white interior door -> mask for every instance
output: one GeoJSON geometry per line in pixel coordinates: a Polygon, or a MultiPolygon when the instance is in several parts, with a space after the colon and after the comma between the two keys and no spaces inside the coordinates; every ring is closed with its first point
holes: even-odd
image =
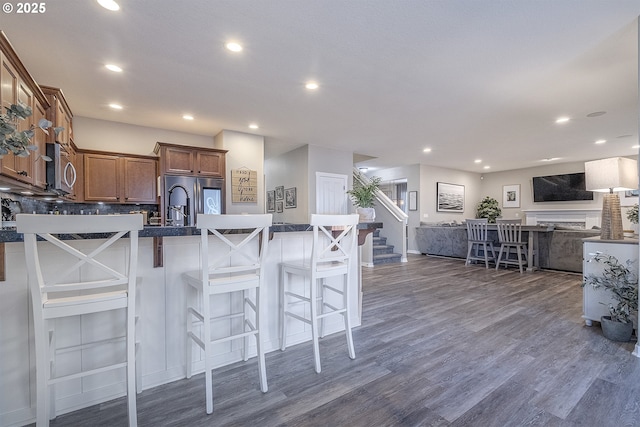
{"type": "Polygon", "coordinates": [[[346,193],[348,182],[348,175],[335,174],[320,172],[316,172],[316,213],[321,214],[348,214],[348,197],[346,193]]]}

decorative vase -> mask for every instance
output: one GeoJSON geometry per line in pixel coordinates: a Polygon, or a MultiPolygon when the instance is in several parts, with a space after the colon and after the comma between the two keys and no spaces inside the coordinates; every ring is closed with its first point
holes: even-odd
{"type": "Polygon", "coordinates": [[[609,339],[613,341],[626,342],[630,340],[634,328],[632,322],[624,323],[616,321],[611,320],[611,316],[601,316],[601,325],[604,336],[609,339]]]}
{"type": "Polygon", "coordinates": [[[373,208],[364,208],[360,207],[356,209],[359,216],[359,222],[373,222],[375,219],[375,209],[373,208]]]}

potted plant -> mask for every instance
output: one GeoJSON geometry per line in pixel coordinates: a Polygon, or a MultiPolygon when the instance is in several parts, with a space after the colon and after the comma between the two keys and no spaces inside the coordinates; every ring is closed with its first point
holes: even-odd
{"type": "MultiPolygon", "coordinates": [[[[21,157],[26,157],[30,155],[30,151],[37,151],[37,146],[31,144],[31,139],[35,134],[36,127],[47,133],[47,129],[52,126],[52,122],[45,119],[40,119],[37,125],[32,125],[26,130],[18,131],[18,125],[19,121],[24,120],[32,115],[32,111],[31,107],[20,104],[13,104],[9,107],[5,107],[6,113],[0,115],[0,159],[5,155],[11,153],[16,156],[21,157]]],[[[46,161],[52,160],[48,156],[40,154],[40,158],[46,161]]],[[[64,128],[54,128],[56,136],[64,128]]]]}
{"type": "Polygon", "coordinates": [[[375,194],[379,187],[381,181],[381,177],[371,177],[369,184],[364,184],[359,181],[355,181],[352,189],[347,191],[347,193],[351,198],[360,217],[360,222],[370,222],[375,220],[375,212],[374,208],[375,202],[375,194]]]}
{"type": "Polygon", "coordinates": [[[638,231],[639,215],[638,217],[639,209],[639,204],[635,204],[627,211],[626,215],[628,220],[633,224],[633,228],[634,236],[638,236],[638,231]]]}
{"type": "Polygon", "coordinates": [[[632,261],[627,260],[625,264],[620,263],[616,257],[596,251],[587,262],[595,262],[605,265],[601,274],[590,274],[584,277],[583,286],[591,286],[595,289],[602,288],[608,290],[617,304],[608,304],[610,316],[602,316],[601,323],[604,336],[615,341],[629,341],[634,330],[634,320],[637,325],[638,303],[638,281],[637,268],[632,261]]]}
{"type": "Polygon", "coordinates": [[[498,201],[494,198],[487,196],[477,205],[476,216],[478,218],[487,218],[489,223],[495,223],[497,217],[501,216],[501,210],[498,201]]]}

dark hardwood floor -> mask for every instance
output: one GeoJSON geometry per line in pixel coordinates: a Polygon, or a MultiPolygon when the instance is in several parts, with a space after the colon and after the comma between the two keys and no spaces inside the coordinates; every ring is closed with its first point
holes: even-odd
{"type": "MultiPolygon", "coordinates": [[[[138,398],[138,420],[140,426],[476,426],[640,426],[640,359],[631,355],[635,342],[617,343],[604,339],[598,324],[586,328],[582,319],[581,275],[544,271],[521,274],[515,270],[487,270],[481,264],[464,267],[464,261],[413,255],[406,264],[381,265],[363,270],[364,301],[362,326],[354,330],[357,360],[348,359],[344,334],[332,335],[321,340],[322,374],[315,374],[310,342],[267,354],[268,394],[260,393],[255,359],[214,370],[214,414],[206,414],[203,375],[144,391],[138,398]]],[[[126,424],[126,402],[124,398],[58,417],[51,426],[114,426],[126,424]]]]}

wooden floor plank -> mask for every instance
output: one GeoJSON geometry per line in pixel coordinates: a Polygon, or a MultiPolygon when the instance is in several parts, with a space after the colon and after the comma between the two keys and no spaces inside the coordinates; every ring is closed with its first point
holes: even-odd
{"type": "MultiPolygon", "coordinates": [[[[481,264],[465,266],[462,260],[410,255],[408,263],[383,265],[363,269],[363,325],[353,330],[357,359],[348,359],[344,333],[332,334],[321,341],[322,374],[314,373],[311,344],[305,343],[267,354],[268,394],[259,391],[255,359],[214,370],[214,413],[206,416],[204,401],[204,379],[201,375],[144,391],[138,398],[139,426],[441,426],[597,426],[640,425],[640,360],[631,355],[635,342],[615,343],[604,338],[597,323],[587,328],[582,319],[581,275],[547,271],[520,273],[513,269],[486,269],[481,264]]],[[[123,398],[57,417],[51,426],[104,426],[125,425],[127,401],[123,398]]]]}

